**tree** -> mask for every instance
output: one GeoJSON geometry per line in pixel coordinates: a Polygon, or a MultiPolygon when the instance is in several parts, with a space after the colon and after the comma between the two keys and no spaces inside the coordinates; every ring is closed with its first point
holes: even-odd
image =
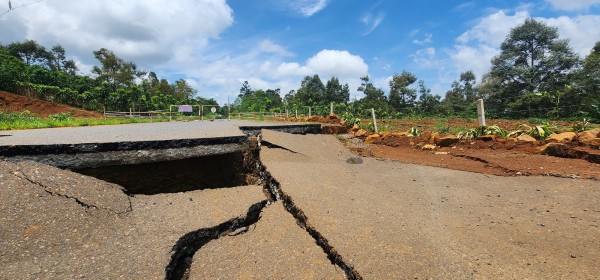
{"type": "Polygon", "coordinates": [[[452,89],[447,92],[443,102],[444,108],[446,113],[450,114],[455,113],[459,113],[463,112],[472,107],[473,104],[476,100],[478,95],[477,90],[475,87],[476,80],[475,76],[472,71],[467,71],[460,74],[460,78],[459,81],[454,81],[452,84],[452,89]]]}
{"type": "Polygon", "coordinates": [[[460,78],[459,81],[461,85],[461,90],[464,97],[466,104],[470,104],[476,101],[478,96],[477,91],[475,87],[476,82],[476,78],[474,74],[471,70],[470,70],[460,74],[460,78]]]}
{"type": "Polygon", "coordinates": [[[332,103],[330,102],[339,103],[348,103],[350,97],[349,88],[348,84],[341,85],[337,77],[333,77],[327,81],[326,87],[326,91],[324,99],[324,103],[332,103]]]}
{"type": "Polygon", "coordinates": [[[600,42],[598,40],[588,56],[584,59],[582,68],[577,72],[572,91],[571,99],[577,99],[579,104],[585,105],[580,110],[586,115],[595,118],[595,121],[600,121],[600,42]]]}
{"type": "Polygon", "coordinates": [[[441,97],[439,95],[435,95],[431,94],[431,89],[427,88],[424,81],[420,79],[419,84],[419,99],[416,104],[420,111],[428,115],[434,114],[438,109],[440,102],[441,97]]]}
{"type": "Polygon", "coordinates": [[[323,104],[326,88],[317,74],[313,76],[306,76],[303,80],[300,87],[296,92],[295,97],[301,101],[304,105],[309,106],[313,106],[318,104],[322,105],[323,104]]]}
{"type": "Polygon", "coordinates": [[[250,95],[252,92],[252,90],[248,82],[249,81],[245,81],[241,88],[240,89],[240,96],[250,95]]]}
{"type": "Polygon", "coordinates": [[[0,90],[9,91],[13,91],[16,87],[18,82],[23,81],[26,67],[21,60],[11,55],[6,51],[0,48],[0,90]]]}
{"type": "Polygon", "coordinates": [[[279,94],[279,89],[273,90],[270,89],[266,91],[262,90],[256,90],[249,94],[245,95],[240,94],[234,103],[234,106],[237,111],[246,112],[264,112],[273,110],[280,107],[282,103],[281,98],[279,94]]]}
{"type": "Polygon", "coordinates": [[[57,44],[53,47],[49,53],[50,60],[48,61],[50,69],[54,71],[58,71],[71,74],[71,75],[75,75],[75,74],[78,69],[75,62],[70,59],[66,59],[66,51],[62,46],[57,44]]]}
{"type": "Polygon", "coordinates": [[[99,50],[93,52],[94,56],[101,63],[101,67],[94,66],[91,72],[97,75],[96,80],[101,83],[104,82],[108,82],[112,91],[116,91],[118,87],[127,86],[132,86],[135,82],[136,78],[141,78],[145,73],[144,71],[138,70],[134,62],[127,62],[116,56],[112,51],[102,48],[99,50]]]}
{"type": "Polygon", "coordinates": [[[572,73],[579,62],[579,58],[568,45],[568,41],[559,39],[558,30],[534,19],[528,18],[523,24],[512,29],[510,33],[501,46],[501,53],[492,59],[491,79],[499,83],[498,91],[493,93],[489,98],[502,100],[504,104],[511,103],[520,103],[535,100],[524,96],[534,94],[541,94],[556,95],[563,91],[569,80],[572,73]]]}
{"type": "Polygon", "coordinates": [[[280,108],[283,104],[282,99],[280,94],[280,90],[279,88],[275,89],[276,90],[270,89],[266,90],[265,93],[266,97],[270,100],[269,109],[270,110],[276,108],[280,108]]]}
{"type": "Polygon", "coordinates": [[[21,59],[27,66],[34,65],[48,65],[50,58],[50,53],[46,50],[44,46],[39,45],[35,40],[29,40],[24,42],[16,42],[9,44],[7,48],[11,54],[21,59]]]}
{"type": "Polygon", "coordinates": [[[187,81],[183,79],[179,79],[172,85],[174,98],[178,103],[182,103],[192,99],[196,94],[198,92],[190,86],[187,82],[187,81]]]}
{"type": "Polygon", "coordinates": [[[415,75],[404,70],[401,74],[395,74],[389,82],[390,88],[389,101],[391,106],[397,111],[404,111],[409,108],[414,106],[415,101],[417,96],[416,89],[409,88],[410,85],[414,83],[417,79],[415,75]]]}
{"type": "Polygon", "coordinates": [[[360,78],[362,81],[361,85],[358,87],[357,91],[362,91],[366,96],[360,100],[360,104],[366,109],[373,108],[377,110],[387,110],[388,108],[387,99],[383,90],[375,87],[370,81],[369,76],[365,76],[360,78]]]}

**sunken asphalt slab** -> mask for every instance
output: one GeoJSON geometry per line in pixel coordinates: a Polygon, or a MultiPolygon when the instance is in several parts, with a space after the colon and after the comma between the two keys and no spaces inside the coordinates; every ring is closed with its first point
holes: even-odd
{"type": "Polygon", "coordinates": [[[307,223],[320,232],[346,261],[365,279],[433,278],[454,279],[491,278],[570,279],[592,279],[600,275],[600,185],[597,181],[543,177],[500,177],[365,158],[362,164],[348,164],[347,159],[354,156],[333,136],[319,135],[294,135],[264,130],[261,160],[273,177],[279,181],[282,192],[293,199],[296,206],[302,210],[308,219],[307,223]]]}

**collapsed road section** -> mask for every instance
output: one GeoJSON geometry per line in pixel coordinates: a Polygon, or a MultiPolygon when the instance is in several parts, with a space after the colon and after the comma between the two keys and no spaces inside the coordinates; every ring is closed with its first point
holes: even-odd
{"type": "MultiPolygon", "coordinates": [[[[600,246],[597,239],[600,219],[600,190],[597,181],[546,177],[498,177],[369,158],[356,158],[335,137],[324,135],[297,135],[262,129],[261,143],[240,133],[242,150],[224,153],[208,160],[223,168],[234,168],[236,182],[216,189],[203,186],[193,186],[171,193],[167,191],[179,184],[144,192],[44,164],[27,161],[0,161],[0,234],[0,274],[11,279],[117,278],[138,279],[271,278],[329,279],[446,278],[575,278],[590,279],[599,274],[600,246]]],[[[200,158],[166,160],[202,173],[200,158]]],[[[151,167],[162,161],[141,163],[140,175],[145,169],[158,172],[167,165],[151,167]]],[[[126,169],[131,165],[123,164],[115,169],[126,169]]],[[[116,171],[106,169],[100,173],[109,174],[116,171]]],[[[145,139],[159,142],[167,139],[145,139]]]]}
{"type": "MultiPolygon", "coordinates": [[[[293,216],[284,217],[279,211],[270,210],[267,221],[258,223],[265,206],[275,204],[278,209],[285,209],[273,200],[264,200],[265,188],[251,185],[265,180],[261,176],[257,138],[243,135],[205,139],[163,140],[66,144],[62,143],[4,146],[0,148],[4,160],[0,162],[1,196],[5,202],[0,209],[3,217],[2,231],[5,235],[0,243],[0,259],[6,266],[0,270],[6,277],[46,279],[81,277],[167,279],[203,278],[207,275],[234,275],[255,267],[251,275],[282,278],[343,278],[344,272],[334,267],[330,256],[315,244],[315,240],[298,227],[293,231],[293,216]],[[197,253],[202,246],[221,237],[242,235],[249,237],[251,242],[231,243],[232,248],[248,252],[230,261],[231,269],[223,271],[224,260],[203,268],[192,267],[194,258],[217,258],[218,253],[197,253]],[[273,261],[282,262],[273,268],[273,261]],[[123,207],[119,206],[118,200],[123,201],[123,207]],[[283,233],[288,240],[280,239],[283,233]]],[[[314,124],[304,129],[296,127],[291,132],[314,132],[314,124]]],[[[204,251],[209,252],[215,248],[213,242],[204,251]]],[[[275,129],[290,130],[289,125],[275,129]]]]}

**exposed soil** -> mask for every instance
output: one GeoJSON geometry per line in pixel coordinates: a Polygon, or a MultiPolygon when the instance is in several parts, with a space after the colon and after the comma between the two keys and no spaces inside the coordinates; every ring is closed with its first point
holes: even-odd
{"type": "MultiPolygon", "coordinates": [[[[583,178],[600,180],[600,164],[577,158],[563,158],[545,155],[535,154],[541,147],[530,144],[523,144],[488,142],[480,140],[464,141],[459,142],[453,147],[438,147],[434,150],[423,150],[414,143],[415,139],[404,137],[395,141],[385,140],[379,145],[363,144],[362,139],[352,138],[346,142],[354,152],[360,155],[391,159],[418,164],[467,171],[505,176],[534,175],[542,175],[573,178],[583,178]]],[[[600,155],[600,151],[594,150],[587,147],[576,147],[576,149],[597,155],[600,155]]]]}
{"type": "Polygon", "coordinates": [[[86,118],[100,118],[104,116],[97,112],[88,111],[65,105],[41,100],[29,97],[14,94],[3,91],[0,91],[0,112],[17,112],[27,110],[36,115],[43,117],[61,113],[71,113],[73,117],[86,118]]]}
{"type": "MultiPolygon", "coordinates": [[[[461,141],[450,147],[437,147],[433,150],[424,150],[420,148],[429,141],[418,137],[387,137],[377,144],[364,144],[364,137],[354,138],[351,133],[347,137],[351,139],[345,143],[358,155],[398,160],[405,162],[472,172],[505,176],[534,175],[540,175],[573,178],[582,178],[600,180],[600,150],[591,147],[575,141],[568,144],[568,153],[560,157],[541,155],[543,141],[533,144],[526,144],[507,141],[491,141],[475,140],[461,141]]],[[[445,129],[451,132],[479,127],[477,121],[463,118],[441,119],[396,119],[378,122],[379,126],[390,132],[407,132],[414,126],[421,132],[445,129]]],[[[493,120],[487,120],[487,126],[496,125],[503,129],[508,131],[516,129],[522,124],[533,126],[526,120],[493,120]]],[[[309,121],[327,124],[340,124],[340,120],[337,116],[318,117],[293,119],[290,121],[309,121]]],[[[558,132],[570,129],[576,122],[558,121],[550,121],[550,124],[556,127],[558,132]]],[[[333,130],[331,126],[325,125],[323,130],[324,134],[345,134],[346,130],[333,130]]]]}

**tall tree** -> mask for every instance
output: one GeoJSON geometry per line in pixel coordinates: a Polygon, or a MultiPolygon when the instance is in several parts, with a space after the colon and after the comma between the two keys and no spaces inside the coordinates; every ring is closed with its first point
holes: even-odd
{"type": "Polygon", "coordinates": [[[390,87],[390,91],[389,100],[390,104],[395,110],[399,111],[403,111],[408,108],[414,107],[414,105],[417,95],[417,90],[413,88],[409,88],[410,84],[411,85],[418,80],[415,75],[404,70],[401,74],[395,74],[392,78],[389,83],[390,87]]]}
{"type": "Polygon", "coordinates": [[[324,99],[324,103],[332,103],[330,102],[339,103],[348,103],[350,97],[349,88],[348,84],[341,85],[337,77],[333,77],[327,81],[326,88],[326,93],[324,99]]]}
{"type": "Polygon", "coordinates": [[[575,96],[572,96],[572,99],[578,99],[580,104],[584,105],[581,109],[585,114],[594,118],[596,122],[600,122],[600,42],[598,40],[588,56],[584,59],[582,68],[577,73],[575,81],[575,85],[572,89],[575,96]]]}
{"type": "Polygon", "coordinates": [[[26,65],[48,65],[51,56],[44,46],[40,45],[34,40],[29,40],[24,42],[15,42],[8,45],[8,49],[11,54],[17,57],[21,58],[26,65]]]}
{"type": "Polygon", "coordinates": [[[440,104],[441,97],[438,95],[431,94],[431,89],[427,88],[424,81],[420,79],[418,90],[419,94],[419,98],[417,102],[417,106],[421,112],[430,115],[436,113],[440,104]]]}
{"type": "Polygon", "coordinates": [[[317,74],[310,76],[306,76],[302,82],[300,88],[296,91],[295,97],[299,99],[302,103],[308,106],[312,106],[320,104],[324,104],[324,100],[325,92],[326,88],[317,74]]]}
{"type": "Polygon", "coordinates": [[[464,111],[468,109],[478,97],[477,89],[475,86],[476,80],[475,76],[473,72],[469,70],[460,74],[459,81],[454,81],[452,84],[452,88],[447,92],[443,102],[444,108],[447,113],[459,113],[464,111]]]}
{"type": "Polygon", "coordinates": [[[74,75],[78,69],[75,62],[71,59],[66,59],[66,51],[62,46],[57,44],[57,45],[53,46],[49,53],[50,60],[48,61],[50,69],[54,71],[58,71],[74,75]]]}
{"type": "Polygon", "coordinates": [[[198,92],[188,84],[186,80],[182,79],[178,79],[173,85],[173,95],[175,100],[179,103],[191,100],[196,94],[198,92]]]}
{"type": "Polygon", "coordinates": [[[243,96],[252,94],[252,89],[248,82],[249,81],[245,81],[240,89],[240,96],[243,96]]]}
{"type": "Polygon", "coordinates": [[[375,87],[370,81],[370,78],[367,76],[365,76],[360,78],[362,81],[361,85],[358,87],[357,91],[361,91],[364,93],[365,97],[360,100],[360,104],[366,109],[370,108],[374,108],[377,110],[388,110],[388,101],[383,90],[375,87]]]}
{"type": "Polygon", "coordinates": [[[550,95],[556,95],[563,91],[568,82],[573,71],[579,62],[579,58],[569,46],[567,40],[559,39],[558,30],[534,19],[528,18],[523,24],[512,29],[510,33],[501,46],[501,53],[492,59],[491,79],[501,84],[497,87],[499,91],[494,93],[490,98],[502,100],[504,104],[517,101],[519,107],[522,107],[520,103],[533,101],[538,99],[526,97],[533,94],[541,95],[546,93],[550,95]]]}
{"type": "Polygon", "coordinates": [[[471,70],[470,70],[460,74],[460,78],[459,81],[461,85],[461,90],[464,97],[466,103],[469,104],[474,102],[477,100],[478,96],[477,90],[475,86],[476,82],[476,78],[474,74],[471,70]]]}
{"type": "Polygon", "coordinates": [[[132,62],[127,62],[116,56],[112,51],[102,48],[99,50],[93,52],[94,56],[101,63],[101,67],[93,66],[92,73],[97,74],[96,79],[99,83],[106,82],[110,85],[110,89],[114,92],[118,87],[134,85],[136,78],[141,78],[145,73],[144,71],[138,70],[136,64],[132,62]]]}

